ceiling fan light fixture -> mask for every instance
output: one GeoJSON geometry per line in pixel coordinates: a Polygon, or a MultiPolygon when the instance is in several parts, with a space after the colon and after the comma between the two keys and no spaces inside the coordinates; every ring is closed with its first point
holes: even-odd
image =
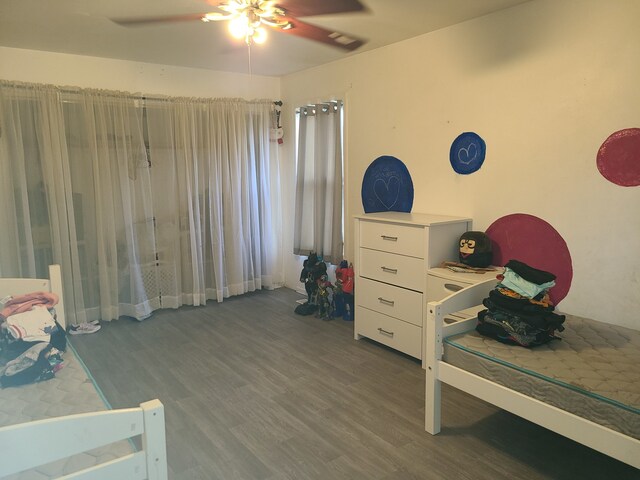
{"type": "Polygon", "coordinates": [[[234,38],[240,39],[245,38],[249,35],[250,31],[250,27],[249,20],[244,14],[230,20],[228,27],[229,27],[229,31],[234,38]]]}
{"type": "Polygon", "coordinates": [[[361,11],[366,8],[357,0],[205,0],[211,5],[215,5],[218,11],[207,13],[135,18],[111,18],[114,23],[124,26],[141,26],[153,24],[162,24],[185,21],[198,21],[207,22],[228,21],[231,35],[238,39],[243,39],[249,46],[253,43],[263,43],[266,39],[268,27],[300,37],[319,42],[346,50],[352,51],[363,45],[366,41],[299,20],[298,15],[306,16],[361,11]],[[279,6],[276,2],[285,3],[285,8],[279,6]]]}
{"type": "Polygon", "coordinates": [[[253,42],[257,43],[258,44],[262,44],[266,42],[267,38],[267,33],[266,29],[262,27],[259,27],[254,30],[252,37],[253,42]]]}
{"type": "Polygon", "coordinates": [[[291,23],[284,17],[284,10],[276,6],[276,2],[272,0],[230,0],[219,5],[218,8],[228,14],[212,13],[205,14],[201,20],[206,21],[229,20],[229,31],[234,38],[240,39],[244,38],[246,43],[250,45],[255,42],[260,44],[265,42],[267,37],[267,31],[260,25],[265,25],[278,28],[285,30],[292,27],[291,23]]]}

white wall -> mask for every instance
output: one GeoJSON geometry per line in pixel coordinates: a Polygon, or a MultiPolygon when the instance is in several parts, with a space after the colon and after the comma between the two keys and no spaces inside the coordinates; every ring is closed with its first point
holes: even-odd
{"type": "MultiPolygon", "coordinates": [[[[640,13],[640,3],[636,0],[538,0],[439,31],[282,78],[282,92],[286,107],[284,117],[288,154],[282,170],[292,177],[283,181],[287,219],[293,219],[293,107],[310,101],[336,97],[345,99],[347,115],[346,257],[353,259],[352,216],[363,211],[360,196],[361,179],[368,164],[380,155],[393,155],[404,161],[413,177],[415,195],[413,211],[471,216],[476,230],[484,230],[495,220],[510,213],[528,213],[548,221],[567,242],[573,261],[573,281],[569,294],[560,304],[558,310],[640,329],[640,187],[619,187],[600,176],[595,163],[598,148],[610,134],[622,128],[640,127],[640,29],[636,28],[640,13]],[[473,175],[456,175],[447,159],[452,140],[465,130],[477,132],[487,142],[487,156],[482,168],[473,175]]],[[[299,267],[292,257],[287,270],[287,283],[294,288],[298,283],[299,267]]],[[[291,224],[284,228],[285,252],[291,251],[291,224]]]]}
{"type": "Polygon", "coordinates": [[[202,97],[241,98],[249,99],[266,98],[277,99],[280,95],[280,78],[231,73],[111,59],[0,47],[0,78],[7,80],[117,90],[155,95],[202,97]]]}

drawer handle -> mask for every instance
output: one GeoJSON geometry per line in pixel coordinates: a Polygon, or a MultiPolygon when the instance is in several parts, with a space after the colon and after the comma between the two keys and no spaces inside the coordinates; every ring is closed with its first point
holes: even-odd
{"type": "Polygon", "coordinates": [[[383,272],[397,274],[398,270],[398,269],[389,268],[389,267],[382,266],[380,267],[383,272]]]}
{"type": "Polygon", "coordinates": [[[390,337],[392,337],[394,336],[394,332],[392,332],[385,330],[381,328],[378,328],[379,333],[386,335],[390,337]]]}
{"type": "Polygon", "coordinates": [[[394,306],[394,302],[395,303],[393,300],[389,300],[385,299],[382,297],[378,297],[379,302],[386,304],[390,306],[394,306]]]}
{"type": "Polygon", "coordinates": [[[398,240],[398,238],[397,236],[393,236],[381,235],[381,237],[383,240],[390,241],[394,241],[394,242],[398,240]]]}
{"type": "Polygon", "coordinates": [[[464,288],[465,287],[463,287],[459,285],[448,283],[447,283],[444,285],[445,289],[446,289],[453,292],[456,292],[464,288]]]}

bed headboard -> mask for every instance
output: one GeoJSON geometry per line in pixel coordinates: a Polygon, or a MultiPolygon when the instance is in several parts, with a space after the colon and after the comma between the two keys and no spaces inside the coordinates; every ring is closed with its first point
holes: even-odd
{"type": "Polygon", "coordinates": [[[19,278],[0,278],[0,299],[9,295],[15,296],[33,292],[43,291],[56,293],[59,298],[59,302],[55,307],[58,324],[65,330],[66,326],[61,270],[59,265],[49,265],[49,279],[19,278]]]}

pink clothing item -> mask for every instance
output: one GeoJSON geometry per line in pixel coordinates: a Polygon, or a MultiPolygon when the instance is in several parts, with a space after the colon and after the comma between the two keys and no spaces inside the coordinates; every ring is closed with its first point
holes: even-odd
{"type": "Polygon", "coordinates": [[[14,297],[5,304],[4,308],[0,313],[2,317],[6,318],[14,314],[29,311],[35,306],[41,306],[47,308],[51,308],[57,304],[59,299],[57,294],[50,292],[33,292],[31,293],[15,297],[14,297]]]}

